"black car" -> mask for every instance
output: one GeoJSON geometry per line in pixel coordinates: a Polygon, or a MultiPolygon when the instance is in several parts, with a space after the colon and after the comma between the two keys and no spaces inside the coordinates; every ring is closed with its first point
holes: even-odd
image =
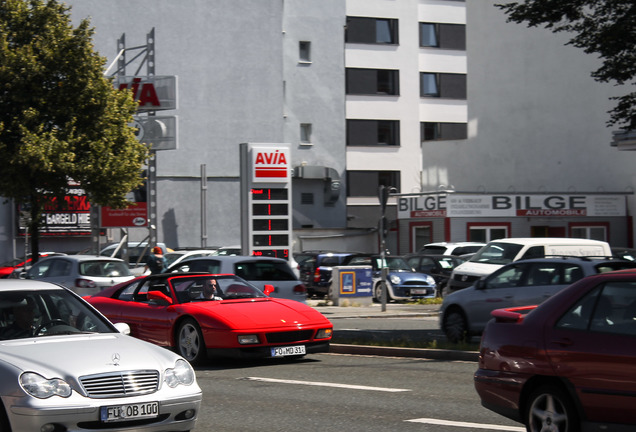
{"type": "MultiPolygon", "coordinates": [[[[446,286],[448,280],[454,268],[465,261],[463,258],[451,255],[431,254],[409,254],[404,257],[408,265],[418,272],[428,274],[434,278],[438,287],[442,287],[446,286]]],[[[441,295],[441,289],[439,289],[437,293],[441,295]]]]}
{"type": "Polygon", "coordinates": [[[307,288],[308,297],[317,296],[323,297],[328,294],[331,283],[333,267],[341,265],[347,260],[354,256],[361,255],[354,252],[331,252],[318,251],[314,252],[304,252],[300,254],[304,259],[301,261],[296,258],[299,263],[300,279],[307,288]]]}

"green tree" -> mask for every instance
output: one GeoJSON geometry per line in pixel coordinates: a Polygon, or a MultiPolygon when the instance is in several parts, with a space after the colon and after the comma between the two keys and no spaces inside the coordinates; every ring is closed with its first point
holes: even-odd
{"type": "MultiPolygon", "coordinates": [[[[602,66],[591,74],[598,82],[613,82],[618,85],[630,84],[635,86],[636,70],[636,3],[632,0],[525,0],[521,2],[512,2],[495,5],[508,14],[508,20],[517,23],[525,22],[529,27],[543,26],[553,32],[567,32],[573,34],[568,44],[583,49],[586,54],[597,54],[602,61],[602,66]]],[[[624,129],[636,130],[636,92],[631,92],[623,96],[611,98],[618,101],[613,109],[609,111],[610,116],[609,125],[620,125],[624,129]]]]}
{"type": "Polygon", "coordinates": [[[39,252],[39,236],[44,206],[53,198],[62,203],[71,181],[79,183],[92,204],[121,208],[127,205],[126,194],[141,183],[140,171],[148,156],[147,148],[136,140],[133,129],[129,125],[137,108],[130,92],[115,90],[110,79],[104,77],[106,59],[96,54],[92,42],[93,30],[85,19],[76,28],[71,24],[70,8],[53,0],[0,0],[0,196],[11,199],[30,211],[31,252],[36,260],[39,252]]]}

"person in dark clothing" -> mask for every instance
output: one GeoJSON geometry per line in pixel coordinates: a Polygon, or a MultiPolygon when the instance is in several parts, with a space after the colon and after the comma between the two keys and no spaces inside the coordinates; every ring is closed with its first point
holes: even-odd
{"type": "Polygon", "coordinates": [[[150,270],[151,274],[161,273],[164,271],[166,262],[165,258],[160,247],[156,246],[152,250],[152,252],[149,257],[147,261],[145,266],[144,271],[150,270]]]}

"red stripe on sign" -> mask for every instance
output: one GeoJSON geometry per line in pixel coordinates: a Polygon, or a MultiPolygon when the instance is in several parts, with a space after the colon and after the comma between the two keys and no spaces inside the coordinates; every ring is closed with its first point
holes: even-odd
{"type": "Polygon", "coordinates": [[[255,177],[260,178],[270,178],[274,177],[278,178],[287,176],[287,168],[255,168],[255,177]]]}

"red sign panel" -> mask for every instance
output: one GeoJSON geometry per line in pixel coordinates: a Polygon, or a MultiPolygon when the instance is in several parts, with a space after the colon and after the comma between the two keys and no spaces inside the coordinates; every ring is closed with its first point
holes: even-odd
{"type": "Polygon", "coordinates": [[[148,225],[148,219],[147,202],[137,202],[124,209],[113,209],[109,207],[101,207],[101,227],[107,228],[116,227],[143,227],[148,225]]]}

